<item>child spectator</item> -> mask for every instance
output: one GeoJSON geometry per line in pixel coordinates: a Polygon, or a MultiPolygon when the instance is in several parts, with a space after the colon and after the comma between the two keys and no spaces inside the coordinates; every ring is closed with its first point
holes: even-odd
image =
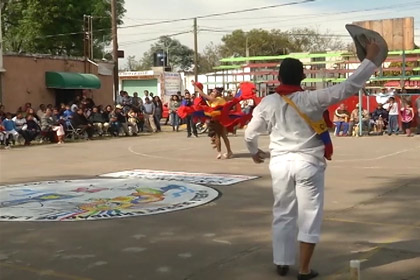
{"type": "MultiPolygon", "coordinates": [[[[12,119],[12,117],[11,113],[6,113],[6,118],[3,122],[3,125],[5,129],[6,135],[5,133],[6,141],[10,140],[9,139],[9,137],[11,137],[13,142],[13,145],[15,145],[17,138],[19,134],[16,129],[17,129],[15,123],[12,119]]],[[[7,146],[10,146],[10,141],[8,144],[7,146]]]]}
{"type": "Polygon", "coordinates": [[[343,136],[347,136],[349,125],[348,121],[349,119],[349,112],[345,109],[345,105],[344,104],[340,104],[340,105],[335,111],[334,117],[333,121],[336,126],[336,128],[334,133],[335,137],[340,135],[341,128],[343,128],[343,136]]]}
{"type": "Polygon", "coordinates": [[[393,131],[397,136],[398,134],[399,127],[398,122],[399,111],[398,108],[398,103],[396,102],[394,97],[390,97],[387,104],[384,105],[384,107],[388,112],[388,122],[389,120],[388,127],[388,135],[392,135],[393,131]]]}
{"type": "Polygon", "coordinates": [[[129,131],[131,127],[131,131],[134,137],[135,136],[136,136],[138,132],[138,121],[137,115],[133,109],[130,109],[127,115],[128,119],[128,123],[129,131]]]}
{"type": "Polygon", "coordinates": [[[412,122],[414,118],[414,111],[410,104],[408,103],[407,102],[403,108],[401,108],[401,114],[402,120],[401,118],[403,130],[405,130],[407,137],[411,137],[414,136],[411,131],[411,128],[412,122]]]}

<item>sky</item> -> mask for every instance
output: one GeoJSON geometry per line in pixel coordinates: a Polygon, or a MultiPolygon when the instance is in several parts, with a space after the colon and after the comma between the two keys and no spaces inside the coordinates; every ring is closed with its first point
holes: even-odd
{"type": "MultiPolygon", "coordinates": [[[[415,27],[415,43],[420,46],[420,0],[409,0],[315,0],[297,5],[286,6],[263,10],[202,19],[198,19],[198,43],[199,51],[203,50],[205,46],[211,42],[217,44],[221,43],[221,38],[236,29],[247,31],[254,28],[287,30],[296,27],[308,27],[318,29],[320,33],[347,35],[345,24],[356,21],[406,17],[414,17],[415,27]]],[[[193,21],[189,20],[171,23],[150,26],[134,27],[129,26],[172,19],[189,18],[202,15],[240,10],[265,6],[295,2],[303,2],[304,0],[173,0],[146,1],[131,0],[125,0],[125,7],[127,11],[123,20],[124,24],[118,29],[119,48],[125,51],[125,56],[134,55],[138,60],[160,36],[184,32],[191,32],[173,37],[193,49],[193,21]]],[[[351,42],[350,36],[340,38],[346,42],[351,42]]]]}

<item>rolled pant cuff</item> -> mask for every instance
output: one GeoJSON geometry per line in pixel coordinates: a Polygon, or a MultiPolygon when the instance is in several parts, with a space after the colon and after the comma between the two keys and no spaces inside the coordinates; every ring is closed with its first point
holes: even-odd
{"type": "Polygon", "coordinates": [[[282,266],[286,265],[291,266],[295,265],[295,261],[291,262],[282,262],[273,260],[273,263],[276,265],[284,265],[282,266]]]}
{"type": "Polygon", "coordinates": [[[318,235],[312,235],[300,233],[298,235],[298,240],[299,242],[310,243],[319,243],[320,239],[320,236],[318,235]]]}

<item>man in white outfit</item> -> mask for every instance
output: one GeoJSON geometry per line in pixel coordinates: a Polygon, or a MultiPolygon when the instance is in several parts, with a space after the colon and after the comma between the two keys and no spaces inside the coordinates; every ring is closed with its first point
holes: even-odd
{"type": "MultiPolygon", "coordinates": [[[[298,275],[298,279],[303,280],[315,278],[319,274],[310,268],[310,262],[315,246],[319,241],[323,215],[324,175],[326,164],[324,157],[324,144],[319,136],[297,112],[297,111],[286,103],[280,92],[265,97],[254,110],[252,119],[245,132],[245,141],[255,163],[260,163],[264,161],[265,153],[258,149],[258,137],[260,133],[270,132],[270,147],[271,158],[269,167],[272,178],[272,183],[274,196],[273,215],[273,248],[274,262],[280,275],[286,275],[289,270],[289,266],[295,264],[297,247],[296,236],[300,244],[300,263],[298,275]]],[[[373,62],[380,51],[379,46],[375,42],[369,41],[366,46],[366,57],[356,71],[345,82],[326,89],[311,91],[300,89],[300,83],[305,77],[302,63],[295,59],[286,59],[282,62],[279,72],[280,87],[299,88],[300,90],[287,93],[288,97],[296,104],[297,108],[312,120],[316,121],[323,119],[323,113],[329,106],[337,103],[353,95],[360,90],[375,71],[377,67],[373,62]]]]}

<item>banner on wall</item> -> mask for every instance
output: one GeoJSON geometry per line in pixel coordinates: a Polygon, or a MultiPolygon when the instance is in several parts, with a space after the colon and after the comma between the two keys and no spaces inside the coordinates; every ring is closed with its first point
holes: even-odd
{"type": "Polygon", "coordinates": [[[165,72],[164,75],[164,91],[166,96],[176,95],[178,91],[181,91],[181,77],[179,73],[165,72]]]}

